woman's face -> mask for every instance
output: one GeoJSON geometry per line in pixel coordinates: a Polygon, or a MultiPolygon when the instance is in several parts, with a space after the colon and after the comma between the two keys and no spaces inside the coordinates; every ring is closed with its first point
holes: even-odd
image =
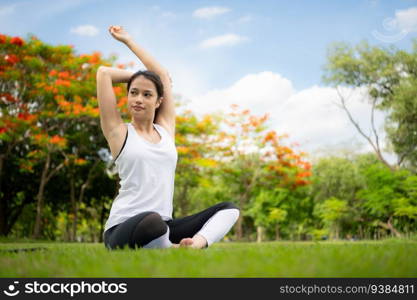
{"type": "Polygon", "coordinates": [[[135,78],[131,84],[130,89],[128,95],[128,109],[133,117],[146,118],[153,118],[155,111],[159,106],[161,101],[158,97],[155,85],[152,81],[143,76],[139,76],[135,78]]]}

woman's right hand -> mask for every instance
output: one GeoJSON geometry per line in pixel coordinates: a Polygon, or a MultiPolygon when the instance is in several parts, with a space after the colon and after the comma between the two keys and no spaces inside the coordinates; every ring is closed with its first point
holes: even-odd
{"type": "Polygon", "coordinates": [[[117,40],[124,43],[125,43],[132,39],[125,29],[121,26],[113,26],[113,25],[109,27],[109,31],[112,36],[117,40]]]}

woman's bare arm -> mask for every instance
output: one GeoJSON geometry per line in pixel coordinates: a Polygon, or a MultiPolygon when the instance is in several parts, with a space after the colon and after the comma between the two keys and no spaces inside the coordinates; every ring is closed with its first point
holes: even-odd
{"type": "Polygon", "coordinates": [[[169,128],[173,135],[175,132],[175,106],[172,93],[171,79],[167,70],[141,46],[137,44],[121,26],[110,26],[109,30],[114,38],[122,42],[137,56],[147,69],[154,72],[159,75],[164,87],[164,96],[161,104],[159,108],[156,123],[159,123],[169,128]]]}
{"type": "Polygon", "coordinates": [[[117,100],[113,88],[113,83],[122,83],[127,82],[134,72],[109,67],[101,66],[98,69],[96,76],[97,84],[97,95],[99,106],[101,127],[104,135],[110,143],[113,131],[123,125],[123,121],[117,108],[117,100]]]}

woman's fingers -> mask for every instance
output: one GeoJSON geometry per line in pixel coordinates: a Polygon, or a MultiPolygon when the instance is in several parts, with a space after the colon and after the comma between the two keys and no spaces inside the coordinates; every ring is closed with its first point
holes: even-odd
{"type": "Polygon", "coordinates": [[[124,30],[123,26],[115,25],[110,25],[108,31],[109,29],[110,34],[116,39],[120,41],[122,41],[129,37],[127,32],[124,30]]]}
{"type": "Polygon", "coordinates": [[[109,29],[113,29],[117,31],[121,30],[122,29],[124,28],[121,26],[115,25],[117,26],[110,26],[109,29]]]}

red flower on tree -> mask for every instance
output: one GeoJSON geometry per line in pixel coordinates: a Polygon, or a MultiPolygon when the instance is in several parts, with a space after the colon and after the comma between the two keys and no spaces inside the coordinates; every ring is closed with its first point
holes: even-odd
{"type": "Polygon", "coordinates": [[[64,147],[66,143],[66,139],[62,137],[59,136],[59,135],[55,135],[53,136],[49,139],[50,143],[57,145],[61,147],[64,147]]]}
{"type": "Polygon", "coordinates": [[[58,75],[59,78],[64,79],[69,77],[69,72],[65,71],[63,72],[59,72],[58,75]]]}
{"type": "Polygon", "coordinates": [[[6,61],[12,64],[14,64],[20,61],[18,57],[16,55],[12,54],[8,55],[6,55],[5,58],[6,61]]]}
{"type": "Polygon", "coordinates": [[[52,76],[50,77],[57,75],[58,72],[56,70],[52,70],[49,72],[49,76],[52,76]]]}
{"type": "Polygon", "coordinates": [[[6,39],[7,39],[5,35],[0,34],[0,44],[2,44],[6,43],[6,39]]]}
{"type": "Polygon", "coordinates": [[[55,81],[55,85],[59,86],[62,85],[60,86],[65,86],[70,87],[71,83],[69,82],[71,81],[58,79],[55,81]]]}
{"type": "Polygon", "coordinates": [[[13,37],[10,42],[12,44],[19,45],[17,46],[22,46],[24,43],[24,41],[19,37],[13,37]]]}
{"type": "Polygon", "coordinates": [[[19,119],[26,121],[31,121],[37,117],[29,113],[19,113],[18,116],[19,119]]]}

